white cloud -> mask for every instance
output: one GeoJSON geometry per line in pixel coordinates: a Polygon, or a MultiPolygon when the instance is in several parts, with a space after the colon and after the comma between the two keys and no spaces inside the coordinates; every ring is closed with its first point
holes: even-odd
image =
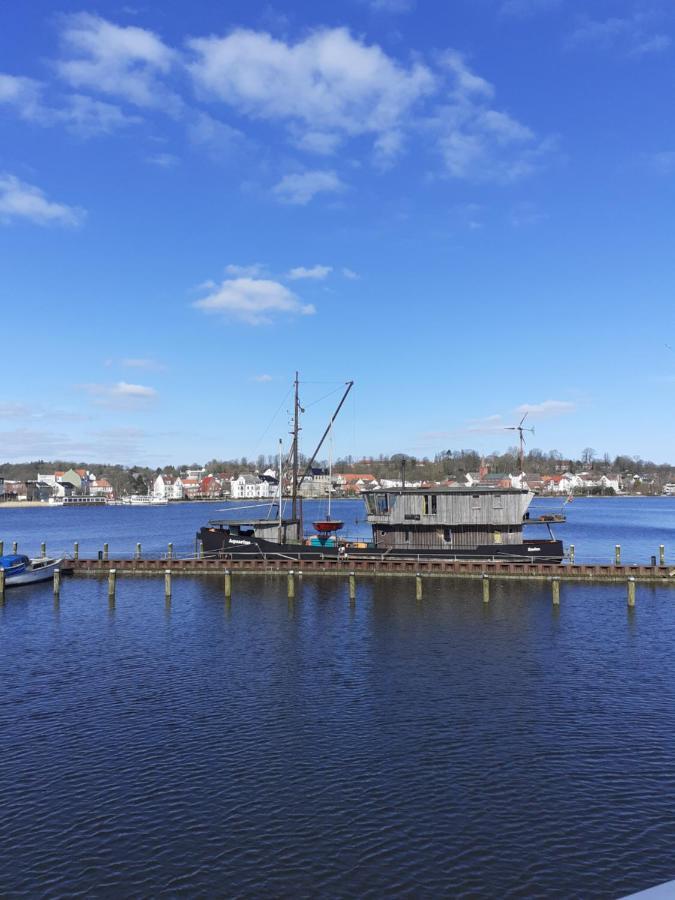
{"type": "Polygon", "coordinates": [[[533,226],[540,224],[548,218],[547,214],[538,209],[535,204],[528,202],[523,202],[516,205],[512,211],[510,217],[511,224],[517,228],[533,226]]]}
{"type": "Polygon", "coordinates": [[[274,380],[272,375],[266,374],[261,374],[252,377],[254,381],[260,383],[268,383],[274,380]]]}
{"type": "Polygon", "coordinates": [[[540,417],[564,414],[576,410],[576,404],[568,401],[552,400],[547,400],[540,403],[534,404],[523,404],[516,408],[516,413],[521,416],[527,414],[533,417],[540,417]]]}
{"type": "Polygon", "coordinates": [[[311,268],[301,267],[295,267],[289,271],[288,276],[291,280],[307,279],[318,280],[323,280],[333,271],[332,267],[317,264],[311,268]]]}
{"type": "Polygon", "coordinates": [[[123,98],[140,107],[160,107],[167,111],[175,111],[180,105],[177,96],[166,89],[160,77],[168,74],[174,62],[175,53],[152,32],[135,26],[119,26],[98,16],[85,12],[63,17],[61,39],[65,54],[56,64],[57,73],[68,83],[77,88],[85,88],[123,98]]]}
{"type": "Polygon", "coordinates": [[[441,59],[443,66],[454,76],[454,92],[457,98],[465,102],[471,97],[483,97],[490,101],[494,95],[494,87],[486,80],[471,71],[461,54],[453,50],[449,50],[444,53],[441,59]]]}
{"type": "Polygon", "coordinates": [[[25,183],[10,173],[0,173],[0,222],[7,224],[15,220],[23,219],[41,225],[56,224],[60,225],[77,226],[83,221],[86,214],[84,210],[64,204],[50,201],[45,196],[42,190],[35,186],[25,183]]]}
{"type": "Polygon", "coordinates": [[[428,126],[435,135],[448,174],[453,178],[508,183],[533,173],[555,149],[555,140],[538,138],[533,131],[506,112],[493,108],[494,88],[489,82],[473,73],[460,55],[453,51],[444,55],[443,62],[451,77],[450,102],[438,108],[429,119],[428,126]]]}
{"type": "Polygon", "coordinates": [[[342,267],[342,274],[344,278],[351,280],[357,280],[361,277],[358,273],[347,267],[342,267]]]}
{"type": "Polygon", "coordinates": [[[669,176],[675,173],[675,151],[660,151],[651,154],[645,155],[644,158],[648,168],[655,174],[665,176],[669,176]]]}
{"type": "Polygon", "coordinates": [[[68,130],[80,137],[86,138],[101,134],[106,134],[140,121],[137,117],[127,115],[118,106],[80,94],[69,94],[60,100],[60,105],[47,105],[43,100],[44,84],[36,80],[4,74],[0,74],[0,103],[13,108],[21,119],[44,126],[64,125],[68,130]]]}
{"type": "Polygon", "coordinates": [[[141,369],[149,371],[163,371],[167,368],[164,364],[153,358],[124,358],[120,360],[120,366],[127,368],[141,369]]]}
{"type": "Polygon", "coordinates": [[[51,118],[54,123],[62,122],[68,130],[84,138],[105,134],[109,134],[119,129],[139,122],[140,118],[125,114],[118,106],[83,95],[73,94],[67,98],[62,108],[51,110],[51,118]]]}
{"type": "Polygon", "coordinates": [[[412,10],[414,6],[414,0],[370,0],[370,6],[374,11],[395,14],[399,14],[408,12],[412,10]]]}
{"type": "Polygon", "coordinates": [[[247,277],[241,277],[223,281],[220,285],[213,285],[210,294],[192,305],[208,313],[217,313],[252,325],[269,324],[274,316],[293,314],[310,315],[315,313],[315,308],[310,304],[303,304],[294,293],[280,283],[269,279],[258,279],[247,277]]]}
{"type": "Polygon", "coordinates": [[[562,0],[504,0],[500,8],[500,12],[505,15],[524,18],[544,12],[548,12],[561,6],[562,0]]]}
{"type": "Polygon", "coordinates": [[[465,430],[470,433],[490,433],[502,431],[506,428],[502,415],[497,414],[473,420],[468,423],[465,430]]]}
{"type": "Polygon", "coordinates": [[[240,148],[245,140],[242,132],[233,127],[214,118],[206,113],[200,112],[192,117],[187,126],[188,136],[192,144],[203,149],[211,157],[218,160],[230,157],[234,151],[240,148]]]}
{"type": "Polygon", "coordinates": [[[602,20],[594,20],[587,16],[583,18],[578,26],[567,38],[566,45],[568,49],[595,48],[606,50],[615,50],[629,57],[638,58],[649,54],[662,52],[671,46],[673,40],[667,35],[654,30],[652,16],[643,12],[637,12],[630,17],[612,17],[602,20]]]}
{"type": "Polygon", "coordinates": [[[296,143],[323,153],[335,150],[341,138],[368,134],[376,136],[397,130],[400,122],[419,99],[434,88],[434,77],[426,66],[416,62],[407,68],[391,58],[377,45],[368,45],[353,37],[346,28],[321,28],[295,44],[288,44],[264,32],[237,29],[225,37],[194,38],[187,43],[195,55],[189,69],[198,89],[232,106],[241,114],[255,119],[278,120],[290,125],[296,143]]]}
{"type": "Polygon", "coordinates": [[[254,263],[254,264],[243,266],[234,264],[230,264],[225,267],[225,273],[237,277],[244,277],[255,278],[264,274],[266,270],[266,266],[260,263],[254,263]]]}
{"type": "Polygon", "coordinates": [[[335,172],[331,170],[311,170],[300,173],[295,173],[284,176],[278,184],[273,188],[273,192],[280,201],[296,205],[307,205],[318,193],[338,193],[344,191],[346,187],[335,172]]]}
{"type": "Polygon", "coordinates": [[[114,408],[133,409],[157,398],[157,392],[153,387],[121,381],[111,385],[92,383],[77,386],[90,394],[98,405],[114,408]]]}
{"type": "Polygon", "coordinates": [[[138,463],[140,457],[145,456],[141,448],[141,439],[146,436],[142,430],[127,427],[90,432],[80,437],[67,435],[58,432],[23,428],[0,432],[0,444],[3,449],[3,458],[9,460],[44,459],[81,459],[86,457],[108,461],[118,461],[124,463],[138,463]]]}
{"type": "Polygon", "coordinates": [[[45,113],[41,101],[42,86],[40,82],[30,78],[4,74],[0,74],[0,103],[14,107],[21,118],[30,121],[34,121],[42,119],[45,113]]]}
{"type": "Polygon", "coordinates": [[[177,156],[169,153],[160,153],[145,158],[147,162],[160,168],[168,169],[173,168],[179,164],[180,160],[177,156]]]}

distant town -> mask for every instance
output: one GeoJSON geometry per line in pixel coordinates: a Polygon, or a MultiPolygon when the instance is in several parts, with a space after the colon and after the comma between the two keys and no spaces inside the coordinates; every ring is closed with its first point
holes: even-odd
{"type": "MultiPolygon", "coordinates": [[[[399,454],[354,460],[351,456],[337,461],[331,471],[324,465],[312,467],[302,479],[299,494],[305,498],[355,497],[365,490],[486,485],[499,489],[526,487],[540,495],[578,496],[589,495],[675,495],[675,467],[625,456],[600,458],[588,447],[578,460],[563,459],[557,451],[545,452],[534,450],[524,456],[522,470],[516,447],[506,453],[483,456],[472,450],[447,451],[429,459],[399,454]]],[[[204,465],[156,468],[53,462],[7,463],[0,465],[0,502],[61,504],[156,503],[202,500],[266,500],[279,496],[279,475],[275,458],[259,456],[256,460],[212,460],[204,465]]],[[[283,470],[283,495],[290,493],[290,470],[283,470]]]]}

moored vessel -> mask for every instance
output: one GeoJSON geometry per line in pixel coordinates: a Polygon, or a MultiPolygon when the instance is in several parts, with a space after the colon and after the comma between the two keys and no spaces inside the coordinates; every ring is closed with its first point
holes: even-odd
{"type": "Polygon", "coordinates": [[[5,576],[5,586],[10,586],[28,584],[52,579],[55,570],[63,563],[63,559],[50,557],[30,558],[22,554],[0,555],[0,568],[4,570],[5,576]]]}
{"type": "Polygon", "coordinates": [[[552,524],[566,521],[563,515],[532,516],[528,510],[535,493],[524,487],[498,488],[483,485],[373,490],[362,492],[372,536],[367,540],[346,538],[339,535],[344,523],[329,516],[314,522],[315,534],[304,536],[302,500],[298,492],[352,385],[348,382],[346,391],[303,474],[299,477],[298,458],[299,413],[298,380],[296,372],[294,425],[292,452],[292,510],[290,518],[283,517],[281,495],[277,505],[278,515],[269,518],[230,520],[212,520],[197,532],[205,556],[224,558],[312,559],[317,556],[341,558],[357,557],[464,560],[477,559],[561,563],[564,553],[562,542],[553,535],[552,524]],[[536,531],[525,534],[523,529],[535,527],[536,531]]]}

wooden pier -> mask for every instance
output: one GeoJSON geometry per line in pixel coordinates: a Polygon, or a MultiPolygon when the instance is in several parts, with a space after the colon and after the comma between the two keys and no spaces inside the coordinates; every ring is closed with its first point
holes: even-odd
{"type": "Polygon", "coordinates": [[[580,564],[565,563],[557,564],[542,563],[419,559],[397,559],[325,558],[299,560],[295,559],[212,559],[196,558],[182,559],[168,556],[163,558],[91,559],[80,558],[67,561],[61,569],[77,576],[107,578],[112,568],[118,576],[165,577],[167,572],[175,576],[224,576],[228,573],[247,574],[286,574],[290,572],[308,574],[346,577],[350,575],[387,577],[416,576],[443,578],[474,578],[515,579],[549,581],[553,579],[568,582],[625,582],[631,579],[641,583],[675,583],[675,566],[664,565],[580,564]]]}

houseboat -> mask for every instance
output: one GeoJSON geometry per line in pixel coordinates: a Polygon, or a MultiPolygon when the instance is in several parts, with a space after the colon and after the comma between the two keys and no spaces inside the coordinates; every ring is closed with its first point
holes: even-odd
{"type": "Polygon", "coordinates": [[[213,520],[199,530],[196,535],[205,556],[221,558],[311,559],[318,557],[388,557],[560,562],[563,557],[563,543],[552,534],[551,524],[565,521],[562,515],[531,517],[528,509],[535,493],[525,488],[499,488],[481,485],[414,489],[403,487],[392,490],[370,490],[362,493],[372,534],[369,540],[350,539],[340,535],[344,522],[328,518],[314,523],[315,534],[305,536],[300,489],[353,384],[348,381],[344,394],[303,474],[299,473],[299,414],[302,409],[298,395],[298,376],[296,372],[293,441],[291,452],[291,516],[283,517],[281,465],[276,515],[265,518],[238,520],[213,520]]]}
{"type": "Polygon", "coordinates": [[[498,489],[473,485],[468,487],[381,490],[367,491],[362,494],[373,536],[368,540],[352,540],[339,536],[343,522],[335,522],[335,531],[326,530],[326,522],[320,522],[315,534],[303,536],[301,517],[293,519],[214,520],[197,533],[205,555],[223,558],[276,558],[311,559],[317,556],[397,558],[475,559],[542,562],[560,562],[563,557],[563,543],[552,534],[552,524],[564,521],[563,515],[531,517],[528,510],[534,493],[525,489],[498,489]]]}

